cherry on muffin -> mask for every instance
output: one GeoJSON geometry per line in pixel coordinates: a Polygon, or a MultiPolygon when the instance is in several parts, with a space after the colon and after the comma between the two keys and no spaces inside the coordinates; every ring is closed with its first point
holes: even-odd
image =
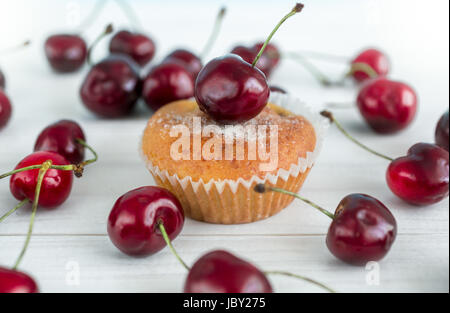
{"type": "Polygon", "coordinates": [[[377,152],[362,144],[345,131],[341,124],[337,121],[332,113],[324,110],[321,114],[331,120],[346,137],[364,149],[371,153],[388,160],[390,163],[387,169],[386,176],[387,183],[392,192],[400,198],[411,204],[420,206],[434,204],[449,196],[449,152],[437,145],[425,143],[418,143],[414,145],[408,150],[407,155],[396,159],[387,156],[377,152]]]}
{"type": "Polygon", "coordinates": [[[279,188],[267,186],[263,184],[257,184],[254,190],[259,193],[272,192],[277,192],[295,197],[312,206],[332,219],[327,235],[326,241],[328,248],[333,255],[339,259],[349,264],[362,266],[371,261],[378,261],[382,259],[386,256],[394,242],[397,234],[397,224],[395,218],[387,207],[378,200],[368,195],[362,194],[352,194],[348,195],[342,199],[334,213],[328,211],[295,193],[279,188]]]}
{"type": "Polygon", "coordinates": [[[436,126],[435,133],[435,143],[441,147],[449,151],[449,111],[445,112],[447,113],[444,113],[438,122],[436,126]]]}
{"type": "Polygon", "coordinates": [[[251,64],[235,54],[230,54],[222,57],[216,58],[211,61],[202,69],[197,78],[195,85],[195,97],[201,110],[208,114],[214,119],[220,122],[244,122],[254,117],[260,113],[266,105],[270,92],[266,77],[262,71],[256,67],[256,65],[264,52],[266,47],[273,36],[280,26],[290,17],[303,10],[303,5],[298,3],[289,13],[280,20],[263,45],[251,64]]]}
{"type": "Polygon", "coordinates": [[[110,56],[104,60],[94,65],[91,59],[92,52],[98,42],[105,36],[113,32],[113,26],[109,24],[88,51],[88,64],[92,67],[83,82],[80,89],[80,96],[83,103],[88,110],[101,117],[110,118],[116,118],[125,116],[131,113],[141,93],[141,82],[136,65],[132,60],[125,56],[121,55],[110,56]]]}

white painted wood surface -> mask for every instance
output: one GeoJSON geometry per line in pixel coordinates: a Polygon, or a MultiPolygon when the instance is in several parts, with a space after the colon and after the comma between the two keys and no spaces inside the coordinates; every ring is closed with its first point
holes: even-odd
{"type": "MultiPolygon", "coordinates": [[[[62,118],[73,118],[81,123],[91,143],[101,156],[99,162],[87,169],[84,177],[75,182],[71,197],[63,206],[51,211],[42,210],[38,213],[33,239],[21,268],[36,277],[43,292],[121,292],[180,292],[186,275],[167,249],[156,255],[145,259],[133,259],[120,254],[111,244],[106,234],[106,218],[116,198],[132,188],[154,184],[137,153],[139,137],[150,114],[142,105],[132,117],[114,121],[98,119],[84,109],[78,97],[78,90],[87,68],[76,74],[58,76],[50,71],[43,56],[42,45],[47,33],[67,29],[67,9],[79,6],[83,15],[90,10],[93,1],[20,1],[0,1],[0,49],[28,37],[34,41],[33,46],[14,55],[0,57],[0,66],[7,76],[7,92],[14,106],[14,116],[8,128],[0,132],[0,173],[9,170],[31,151],[37,134],[48,124],[62,118]],[[72,279],[74,269],[80,272],[79,284],[72,279]]],[[[345,195],[359,191],[375,196],[391,208],[399,223],[399,236],[388,257],[380,263],[380,285],[374,286],[366,283],[367,270],[339,263],[328,251],[324,242],[329,219],[298,201],[276,216],[258,223],[228,226],[206,224],[189,220],[174,245],[189,264],[203,253],[216,248],[226,248],[266,270],[285,270],[315,278],[342,292],[449,292],[449,200],[424,208],[411,207],[393,196],[383,179],[387,163],[366,153],[350,143],[332,127],[321,155],[302,191],[303,195],[332,210],[345,195]]],[[[276,42],[287,51],[306,49],[351,56],[363,47],[374,45],[387,51],[393,64],[392,78],[408,81],[417,91],[420,99],[418,118],[405,132],[392,136],[378,136],[369,130],[355,110],[334,111],[351,133],[372,147],[393,156],[400,156],[413,144],[420,141],[432,141],[435,124],[449,104],[448,39],[448,1],[432,1],[426,5],[419,1],[335,1],[305,1],[305,11],[286,23],[277,35],[276,42]]],[[[133,1],[145,26],[158,42],[158,61],[171,49],[180,45],[200,50],[221,1],[140,1],[133,1]]],[[[220,38],[210,57],[227,52],[235,42],[250,43],[268,33],[278,19],[292,5],[291,1],[235,1],[227,1],[229,12],[220,38]]],[[[328,101],[348,101],[353,100],[356,88],[323,90],[300,66],[286,59],[271,80],[311,104],[321,106],[328,101]]],[[[30,209],[22,209],[0,225],[0,266],[12,265],[23,244],[29,218],[30,209]]],[[[91,40],[109,20],[123,26],[127,22],[114,3],[110,3],[95,25],[86,34],[91,40]]],[[[273,285],[278,292],[317,292],[316,287],[288,278],[272,277],[273,285]]],[[[7,181],[0,181],[0,215],[17,202],[10,194],[7,181]]],[[[337,77],[345,70],[343,65],[317,62],[324,70],[337,77]]],[[[95,54],[100,59],[104,50],[100,46],[95,54]]]]}

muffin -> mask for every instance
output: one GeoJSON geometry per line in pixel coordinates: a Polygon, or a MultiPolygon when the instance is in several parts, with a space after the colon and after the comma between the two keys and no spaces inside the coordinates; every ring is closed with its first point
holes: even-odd
{"type": "Polygon", "coordinates": [[[182,204],[186,215],[196,220],[212,223],[229,224],[248,223],[264,219],[277,213],[291,203],[292,197],[278,193],[257,194],[253,189],[256,184],[263,183],[296,192],[300,190],[319,152],[326,127],[328,122],[317,114],[312,112],[297,100],[275,92],[265,109],[257,117],[239,125],[223,125],[216,122],[200,110],[194,99],[177,101],[166,105],[157,111],[150,119],[142,137],[141,152],[149,170],[158,185],[166,188],[176,195],[182,204]],[[298,116],[282,107],[288,105],[294,105],[298,116]]]}

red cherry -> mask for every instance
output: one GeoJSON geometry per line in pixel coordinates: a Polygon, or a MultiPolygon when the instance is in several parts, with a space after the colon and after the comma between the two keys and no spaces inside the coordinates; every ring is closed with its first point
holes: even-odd
{"type": "MultiPolygon", "coordinates": [[[[271,70],[272,70],[279,64],[281,57],[278,47],[273,44],[269,43],[266,47],[263,53],[271,63],[271,70]]],[[[253,48],[254,51],[259,52],[262,47],[264,43],[265,42],[259,42],[254,45],[253,48]]]]}
{"type": "MultiPolygon", "coordinates": [[[[240,46],[236,46],[231,52],[231,53],[239,56],[245,61],[248,63],[252,64],[253,61],[257,55],[259,51],[251,47],[240,46]]],[[[262,71],[265,75],[267,77],[269,77],[273,68],[272,67],[272,62],[267,56],[264,52],[256,64],[256,67],[262,71]]]]}
{"type": "MultiPolygon", "coordinates": [[[[49,169],[44,176],[41,190],[39,198],[39,205],[48,208],[53,208],[58,206],[65,202],[69,196],[71,191],[73,180],[73,175],[72,171],[66,171],[54,169],[49,169]]],[[[36,187],[39,172],[39,168],[18,173],[11,176],[10,183],[10,190],[14,197],[20,201],[27,199],[34,200],[36,187]]],[[[14,169],[18,169],[34,165],[39,165],[49,160],[53,161],[53,165],[69,165],[70,163],[62,156],[53,152],[44,151],[40,152],[35,152],[25,158],[14,169]]]]}
{"type": "Polygon", "coordinates": [[[164,63],[153,68],[144,80],[142,95],[148,106],[154,110],[155,110],[168,103],[178,100],[191,98],[194,94],[194,82],[192,76],[183,66],[173,63],[164,63]]]}
{"type": "Polygon", "coordinates": [[[128,55],[130,57],[138,64],[141,66],[147,65],[146,64],[151,61],[155,53],[155,44],[152,39],[142,34],[137,33],[133,33],[125,30],[122,30],[115,34],[110,41],[109,50],[112,53],[116,53],[128,55]]]}
{"type": "Polygon", "coordinates": [[[182,229],[184,224],[184,213],[181,205],[177,198],[171,193],[165,189],[158,187],[142,187],[126,193],[117,200],[108,218],[108,233],[111,240],[116,247],[124,253],[133,256],[144,256],[153,254],[159,251],[165,247],[166,243],[159,228],[159,223],[163,224],[168,236],[171,240],[175,239],[182,229]]]}
{"type": "Polygon", "coordinates": [[[61,34],[49,36],[45,43],[45,53],[50,65],[56,72],[67,73],[76,71],[82,67],[86,60],[87,54],[87,46],[84,40],[79,35],[61,34]]]}
{"type": "Polygon", "coordinates": [[[93,66],[87,75],[80,89],[80,95],[84,104],[89,110],[98,115],[109,118],[114,118],[123,116],[129,114],[134,107],[140,95],[141,87],[141,82],[138,74],[131,64],[122,58],[109,58],[93,66]]]}
{"type": "Polygon", "coordinates": [[[241,259],[225,251],[218,250],[206,254],[196,261],[190,270],[185,283],[184,290],[185,293],[272,293],[273,291],[269,281],[264,274],[257,268],[248,262],[241,259]]]}
{"type": "Polygon", "coordinates": [[[6,84],[6,80],[4,75],[2,71],[0,69],[0,89],[5,89],[6,84]]]}
{"type": "Polygon", "coordinates": [[[435,134],[435,140],[436,144],[445,149],[449,152],[449,111],[447,111],[447,112],[443,114],[438,123],[436,127],[435,134]]]}
{"type": "Polygon", "coordinates": [[[63,156],[70,162],[74,164],[80,163],[84,160],[85,152],[85,147],[76,140],[80,139],[86,141],[83,130],[76,122],[69,120],[62,120],[48,126],[41,132],[36,141],[34,151],[48,151],[55,152],[63,156]]]}
{"type": "Polygon", "coordinates": [[[10,119],[12,112],[12,107],[10,102],[8,98],[5,93],[1,90],[0,91],[0,130],[4,127],[6,126],[10,119]]]}
{"type": "Polygon", "coordinates": [[[273,92],[278,92],[283,94],[287,94],[287,91],[284,89],[278,86],[270,85],[272,86],[269,86],[270,91],[273,92]]]}
{"type": "Polygon", "coordinates": [[[409,203],[416,205],[427,205],[439,202],[449,195],[449,153],[444,149],[436,145],[424,143],[419,143],[412,146],[408,151],[407,155],[399,158],[392,161],[387,170],[386,177],[389,188],[399,197],[409,203]]]}
{"type": "Polygon", "coordinates": [[[357,98],[357,104],[360,112],[371,128],[376,132],[385,134],[394,133],[407,127],[415,117],[417,109],[417,97],[413,89],[404,83],[394,81],[381,77],[369,81],[362,86],[357,98]]]}
{"type": "Polygon", "coordinates": [[[351,194],[342,199],[337,208],[335,213],[335,217],[328,230],[326,242],[331,253],[339,259],[347,263],[357,265],[365,265],[367,262],[380,260],[386,256],[395,240],[397,232],[397,224],[395,218],[386,206],[376,199],[370,196],[362,194],[351,194]]]}
{"type": "Polygon", "coordinates": [[[222,57],[216,58],[209,62],[200,72],[195,85],[195,96],[201,110],[208,114],[214,119],[221,122],[244,122],[256,116],[263,110],[267,103],[270,92],[265,75],[257,68],[246,62],[241,57],[231,54],[222,57]]]}
{"type": "Polygon", "coordinates": [[[11,293],[39,293],[38,288],[36,283],[31,277],[26,274],[21,272],[0,267],[0,294],[11,293]]]}
{"type": "MultiPolygon", "coordinates": [[[[379,76],[385,76],[388,74],[390,66],[389,61],[386,55],[380,51],[375,49],[367,49],[362,52],[352,60],[351,64],[353,65],[357,63],[361,63],[369,65],[376,73],[379,76]]],[[[368,74],[363,71],[356,70],[351,74],[356,81],[361,82],[370,78],[368,74]]]]}
{"type": "Polygon", "coordinates": [[[170,53],[161,63],[175,63],[184,67],[192,75],[194,82],[203,66],[200,58],[191,52],[187,50],[183,49],[177,49],[170,53]]]}

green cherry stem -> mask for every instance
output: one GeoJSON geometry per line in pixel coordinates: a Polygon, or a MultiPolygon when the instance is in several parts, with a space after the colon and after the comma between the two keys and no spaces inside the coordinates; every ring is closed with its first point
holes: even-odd
{"type": "Polygon", "coordinates": [[[318,210],[330,218],[333,219],[335,218],[335,215],[327,210],[323,208],[311,201],[301,196],[294,192],[289,191],[284,189],[275,187],[267,186],[263,184],[258,184],[254,187],[254,191],[260,193],[264,193],[269,191],[278,192],[284,194],[289,195],[298,199],[310,205],[318,210]]]}
{"type": "Polygon", "coordinates": [[[135,29],[143,29],[143,26],[135,11],[126,0],[115,0],[127,17],[128,20],[133,24],[134,24],[135,29]]]}
{"type": "Polygon", "coordinates": [[[299,3],[297,3],[293,9],[286,15],[285,15],[275,27],[270,34],[264,43],[254,60],[251,67],[255,67],[257,63],[264,51],[266,47],[274,35],[283,23],[289,18],[297,13],[301,12],[304,6],[303,4],[299,3]]]}
{"type": "Polygon", "coordinates": [[[294,274],[289,272],[281,271],[265,271],[264,273],[267,275],[280,275],[299,279],[308,282],[317,286],[331,293],[336,293],[336,291],[329,287],[324,284],[310,278],[300,275],[294,274]]]}
{"type": "Polygon", "coordinates": [[[283,54],[283,58],[293,59],[302,65],[321,85],[326,86],[336,85],[338,84],[334,82],[328,77],[312,63],[299,53],[293,52],[288,52],[283,54]]]}
{"type": "Polygon", "coordinates": [[[36,188],[32,207],[32,211],[30,220],[29,227],[25,243],[20,254],[15,263],[13,269],[16,270],[20,264],[24,256],[29,244],[33,230],[34,222],[38,206],[40,193],[42,185],[43,179],[46,173],[52,166],[52,161],[48,160],[50,161],[43,162],[42,167],[39,171],[36,188]]]}
{"type": "Polygon", "coordinates": [[[323,52],[308,50],[298,50],[296,51],[305,57],[307,57],[310,59],[315,59],[336,63],[350,63],[351,61],[349,57],[341,55],[337,55],[323,52]]]}
{"type": "Polygon", "coordinates": [[[1,217],[0,218],[0,223],[2,222],[9,216],[15,212],[25,204],[30,202],[29,199],[24,199],[15,206],[17,207],[15,207],[9,211],[1,217]]]}
{"type": "Polygon", "coordinates": [[[91,26],[92,22],[95,21],[100,12],[102,11],[104,7],[108,2],[108,0],[97,0],[97,1],[94,7],[91,11],[89,15],[85,18],[83,20],[79,25],[77,28],[80,29],[81,32],[85,30],[90,26],[91,26]]]}
{"type": "Polygon", "coordinates": [[[167,245],[170,249],[173,254],[178,260],[183,267],[188,271],[190,270],[190,268],[183,260],[179,255],[173,246],[171,240],[168,235],[162,221],[161,220],[158,222],[158,226],[161,233],[167,245]]]}
{"type": "Polygon", "coordinates": [[[220,31],[223,19],[226,13],[226,8],[222,7],[219,11],[217,16],[215,22],[212,33],[210,35],[205,45],[201,54],[201,59],[204,59],[209,53],[218,37],[218,35],[220,31]]]}
{"type": "Polygon", "coordinates": [[[350,70],[347,72],[344,78],[347,77],[351,76],[356,72],[363,72],[371,78],[374,78],[378,76],[378,73],[369,65],[365,63],[359,62],[355,62],[357,63],[352,63],[351,66],[350,70]]]}
{"type": "Polygon", "coordinates": [[[93,66],[94,64],[92,61],[92,52],[99,42],[106,36],[114,31],[113,25],[112,24],[108,24],[102,33],[95,39],[91,45],[88,50],[87,57],[87,61],[90,66],[93,66]]]}
{"type": "Polygon", "coordinates": [[[348,133],[339,122],[335,119],[334,115],[330,112],[325,110],[320,113],[323,116],[327,118],[333,123],[334,123],[341,133],[345,136],[351,141],[365,150],[377,156],[385,159],[389,161],[393,161],[394,159],[378,152],[361,143],[348,133]]]}

